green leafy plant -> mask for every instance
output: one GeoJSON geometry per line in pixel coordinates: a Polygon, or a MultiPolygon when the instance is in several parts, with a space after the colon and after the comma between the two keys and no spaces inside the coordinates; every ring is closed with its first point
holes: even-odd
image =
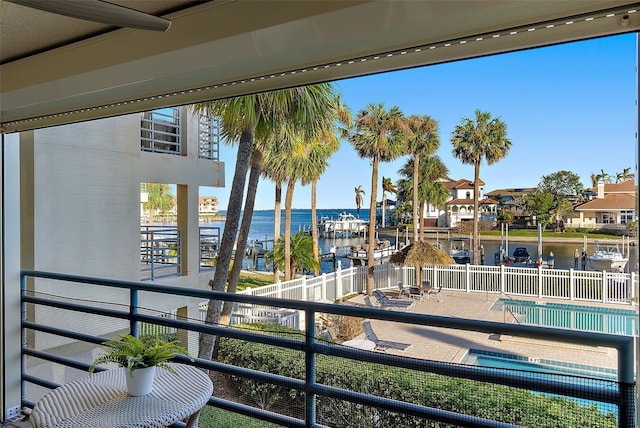
{"type": "Polygon", "coordinates": [[[131,372],[139,369],[157,366],[176,374],[175,370],[167,362],[178,355],[184,355],[193,361],[193,359],[186,349],[178,345],[173,341],[166,341],[157,336],[144,336],[139,338],[126,334],[120,334],[120,340],[112,340],[104,342],[102,348],[106,353],[94,359],[89,369],[89,373],[93,373],[96,367],[101,364],[111,362],[127,368],[131,372]]]}

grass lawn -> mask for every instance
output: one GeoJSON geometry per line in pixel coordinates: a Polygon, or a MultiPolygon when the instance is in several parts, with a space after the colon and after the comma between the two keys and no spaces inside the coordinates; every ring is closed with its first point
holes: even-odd
{"type": "Polygon", "coordinates": [[[246,272],[241,272],[239,282],[237,288],[238,291],[242,291],[249,287],[256,288],[261,286],[273,284],[273,275],[269,274],[246,272]]]}
{"type": "Polygon", "coordinates": [[[249,417],[209,406],[204,406],[200,415],[198,426],[201,428],[276,428],[280,426],[274,424],[249,417]]]}

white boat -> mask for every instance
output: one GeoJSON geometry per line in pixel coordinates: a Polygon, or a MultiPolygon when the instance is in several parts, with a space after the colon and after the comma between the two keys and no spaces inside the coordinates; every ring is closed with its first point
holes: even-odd
{"type": "MultiPolygon", "coordinates": [[[[374,261],[377,263],[387,260],[391,255],[397,251],[396,246],[389,241],[377,241],[374,250],[374,261]]],[[[360,245],[354,245],[350,247],[350,251],[347,257],[353,261],[353,264],[357,266],[362,265],[366,265],[368,258],[367,253],[369,244],[365,243],[360,245]]]]}
{"type": "Polygon", "coordinates": [[[589,270],[616,272],[623,272],[628,262],[628,256],[623,253],[620,249],[618,242],[604,242],[596,240],[594,243],[595,245],[594,251],[588,258],[588,262],[587,266],[589,270]]]}
{"type": "Polygon", "coordinates": [[[473,258],[473,250],[470,248],[471,238],[463,237],[457,238],[452,238],[450,245],[449,255],[454,259],[457,264],[468,264],[472,262],[473,258]]]}
{"type": "Polygon", "coordinates": [[[352,214],[344,212],[339,214],[337,219],[325,217],[320,218],[318,225],[319,233],[321,237],[338,236],[345,237],[359,235],[365,233],[368,227],[368,222],[358,218],[352,214]]]}

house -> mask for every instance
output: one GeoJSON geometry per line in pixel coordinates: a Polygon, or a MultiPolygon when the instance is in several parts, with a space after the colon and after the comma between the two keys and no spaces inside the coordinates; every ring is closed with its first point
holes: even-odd
{"type": "MultiPolygon", "coordinates": [[[[465,179],[454,180],[446,179],[441,181],[451,194],[443,208],[438,208],[431,204],[425,205],[424,220],[425,227],[448,227],[453,228],[458,227],[461,223],[473,220],[474,197],[474,184],[471,180],[465,179]]],[[[484,222],[495,222],[497,218],[497,213],[498,201],[483,196],[483,190],[485,183],[480,180],[479,187],[479,221],[484,222]]]]}
{"type": "Polygon", "coordinates": [[[627,226],[630,222],[637,221],[636,204],[636,194],[637,190],[634,180],[630,179],[619,183],[609,183],[599,182],[597,186],[589,189],[584,194],[590,199],[585,202],[577,204],[574,208],[575,214],[571,217],[567,218],[565,222],[567,226],[574,227],[606,229],[619,229],[622,231],[627,231],[627,226]]]}
{"type": "Polygon", "coordinates": [[[521,203],[522,198],[535,192],[537,188],[505,188],[503,189],[498,189],[485,193],[486,196],[498,201],[501,209],[504,209],[510,212],[515,216],[520,216],[525,215],[521,203]]]}
{"type": "Polygon", "coordinates": [[[199,198],[199,212],[202,216],[202,214],[218,214],[218,198],[215,196],[205,196],[199,198]]]}

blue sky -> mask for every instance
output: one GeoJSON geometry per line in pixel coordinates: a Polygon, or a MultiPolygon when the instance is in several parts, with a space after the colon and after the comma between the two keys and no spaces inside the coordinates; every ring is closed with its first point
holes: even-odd
{"type": "MultiPolygon", "coordinates": [[[[383,103],[387,108],[398,106],[405,115],[428,114],[439,122],[440,146],[438,153],[448,168],[452,179],[473,179],[473,166],[463,164],[451,155],[451,133],[463,117],[473,117],[476,109],[488,112],[506,122],[508,135],[513,144],[507,157],[490,166],[482,164],[480,172],[486,191],[512,187],[536,187],[542,176],[561,170],[569,170],[579,175],[584,186],[591,186],[590,174],[604,171],[613,175],[627,168],[636,169],[637,149],[636,137],[637,117],[636,35],[629,34],[555,46],[345,80],[334,82],[354,115],[370,103],[383,103]]],[[[348,142],[344,141],[340,149],[330,160],[330,167],[318,183],[318,208],[355,208],[354,188],[360,185],[365,189],[365,206],[369,202],[371,182],[371,168],[368,160],[359,158],[348,142]]],[[[226,164],[226,188],[202,188],[202,194],[219,196],[221,210],[226,210],[235,161],[235,148],[226,146],[221,149],[221,158],[226,164]]],[[[273,184],[261,179],[255,209],[273,209],[273,184]]],[[[310,187],[297,184],[294,196],[294,208],[310,208],[310,187]]],[[[408,157],[380,165],[379,177],[399,178],[397,171],[408,157]]]]}

